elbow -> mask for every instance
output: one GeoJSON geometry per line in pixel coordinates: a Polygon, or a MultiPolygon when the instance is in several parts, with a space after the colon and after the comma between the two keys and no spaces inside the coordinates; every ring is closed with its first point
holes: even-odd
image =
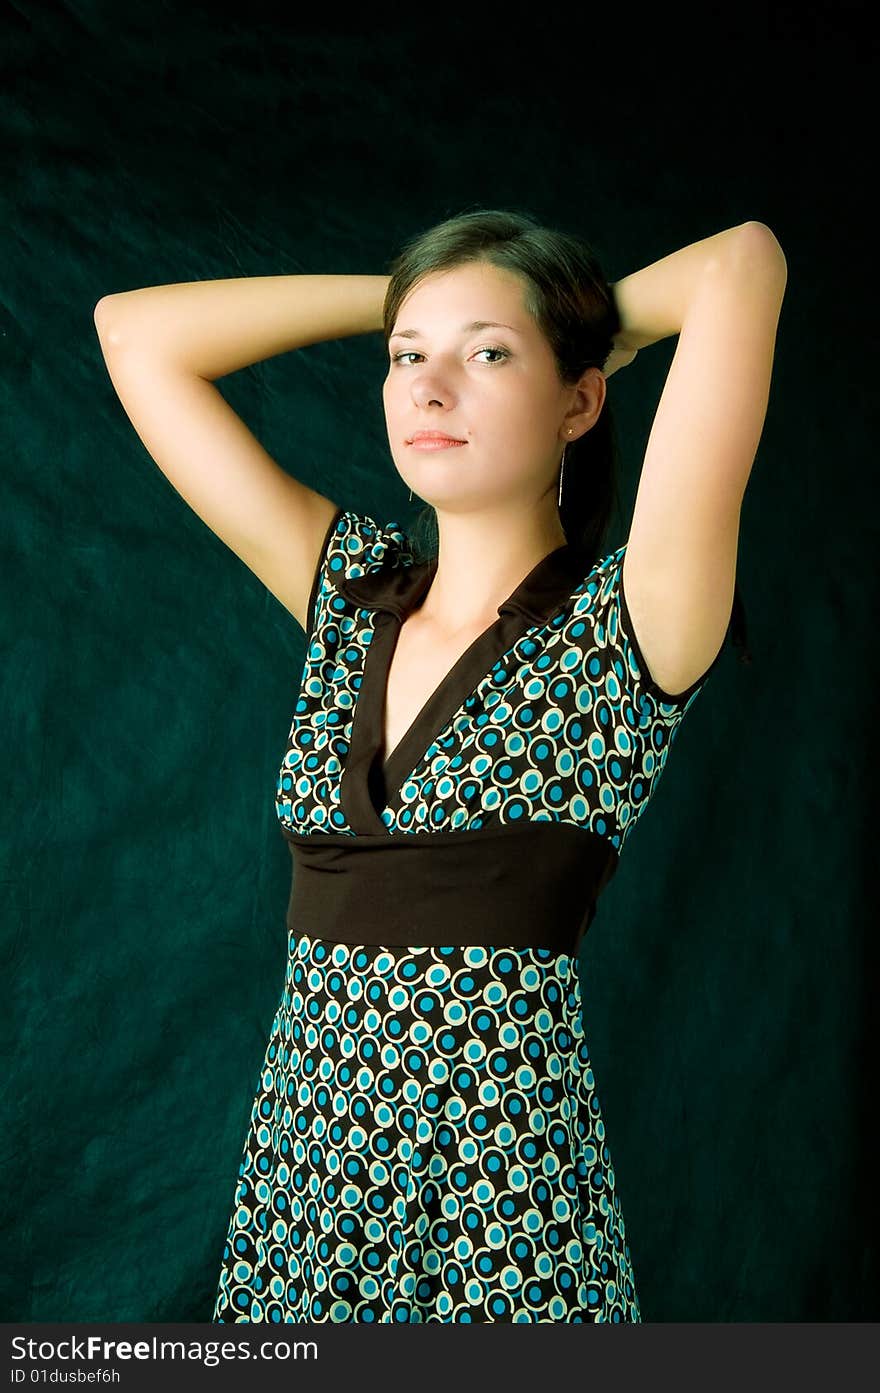
{"type": "Polygon", "coordinates": [[[114,312],[114,302],[118,302],[119,297],[113,294],[109,294],[98,301],[93,312],[93,319],[95,328],[102,345],[118,343],[118,303],[114,312]]]}
{"type": "Polygon", "coordinates": [[[724,256],[718,262],[733,274],[746,276],[752,284],[759,283],[765,286],[768,294],[780,296],[784,294],[787,281],[787,263],[780,244],[772,231],[766,224],[754,221],[739,225],[726,245],[724,256]]]}
{"type": "Polygon", "coordinates": [[[761,256],[776,261],[783,269],[787,269],[786,259],[781,245],[774,232],[766,223],[756,220],[751,220],[741,225],[741,242],[751,256],[761,256]]]}
{"type": "Polygon", "coordinates": [[[93,315],[93,321],[100,336],[106,326],[107,311],[108,303],[113,296],[108,295],[99,300],[94,308],[93,315]]]}

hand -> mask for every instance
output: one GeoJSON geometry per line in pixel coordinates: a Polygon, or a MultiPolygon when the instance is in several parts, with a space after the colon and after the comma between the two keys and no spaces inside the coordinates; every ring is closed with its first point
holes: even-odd
{"type": "Polygon", "coordinates": [[[630,364],[637,355],[637,349],[627,347],[615,340],[615,345],[609,354],[602,371],[606,380],[617,370],[630,364]]]}

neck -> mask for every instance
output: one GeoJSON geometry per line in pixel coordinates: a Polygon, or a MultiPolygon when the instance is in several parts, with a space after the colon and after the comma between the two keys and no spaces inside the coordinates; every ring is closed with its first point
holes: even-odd
{"type": "Polygon", "coordinates": [[[514,534],[508,523],[489,528],[484,518],[438,515],[439,543],[436,571],[418,609],[422,618],[449,636],[472,627],[483,627],[496,619],[498,609],[531,570],[549,553],[566,544],[566,537],[555,507],[551,516],[528,518],[526,526],[521,519],[514,534]]]}

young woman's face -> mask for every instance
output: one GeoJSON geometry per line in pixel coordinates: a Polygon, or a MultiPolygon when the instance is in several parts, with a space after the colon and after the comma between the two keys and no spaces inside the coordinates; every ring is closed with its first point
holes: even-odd
{"type": "Polygon", "coordinates": [[[389,366],[382,393],[392,458],[405,483],[421,498],[435,507],[457,512],[501,502],[533,503],[556,479],[565,413],[572,400],[572,390],[560,384],[550,346],[525,308],[521,278],[487,263],[471,263],[449,271],[432,273],[416,285],[401,306],[388,343],[389,366]],[[411,443],[417,431],[438,431],[465,443],[428,450],[411,443]],[[494,321],[491,327],[469,328],[473,321],[494,321]]]}

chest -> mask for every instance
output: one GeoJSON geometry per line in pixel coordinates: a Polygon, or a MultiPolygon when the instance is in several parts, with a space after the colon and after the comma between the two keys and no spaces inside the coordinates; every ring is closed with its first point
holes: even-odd
{"type": "Polygon", "coordinates": [[[413,615],[401,624],[399,634],[392,652],[387,673],[383,715],[384,761],[385,765],[443,680],[485,633],[485,629],[471,629],[457,635],[454,641],[439,641],[435,631],[420,624],[413,615]]]}

